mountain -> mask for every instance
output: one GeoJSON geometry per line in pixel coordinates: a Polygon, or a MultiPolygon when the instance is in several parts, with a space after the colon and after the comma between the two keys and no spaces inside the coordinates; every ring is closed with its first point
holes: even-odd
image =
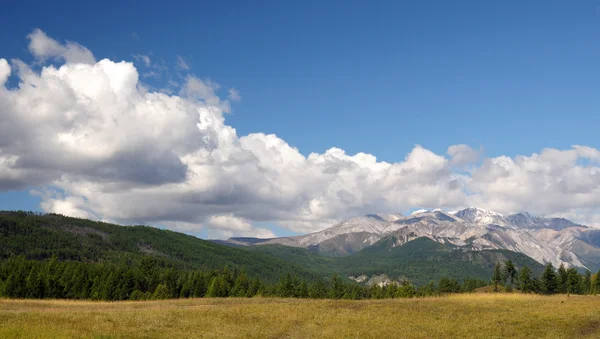
{"type": "Polygon", "coordinates": [[[467,277],[489,281],[496,263],[511,260],[518,267],[529,266],[537,276],[545,268],[539,263],[523,254],[504,250],[483,250],[479,251],[463,250],[451,244],[441,244],[426,237],[416,238],[399,245],[395,238],[391,237],[382,240],[351,255],[334,257],[320,255],[310,249],[280,245],[249,246],[248,250],[262,251],[270,253],[290,262],[296,263],[318,273],[334,272],[346,277],[361,277],[366,278],[364,282],[379,277],[400,281],[406,279],[418,285],[423,285],[432,280],[436,281],[443,277],[454,278],[461,280],[467,277]]]}
{"type": "Polygon", "coordinates": [[[472,251],[493,250],[507,250],[524,254],[542,264],[549,262],[556,266],[561,264],[593,270],[600,269],[600,231],[562,218],[548,218],[535,216],[525,212],[506,215],[474,207],[470,207],[453,213],[445,212],[441,210],[418,210],[407,216],[399,214],[373,214],[349,219],[322,231],[299,236],[259,240],[233,240],[239,245],[256,245],[279,244],[289,246],[306,248],[322,254],[334,256],[346,256],[360,251],[386,239],[392,239],[396,247],[418,238],[425,237],[441,244],[450,244],[464,250],[472,251]]]}
{"type": "MultiPolygon", "coordinates": [[[[536,273],[543,268],[532,259],[522,254],[504,250],[475,250],[458,246],[451,242],[406,232],[406,225],[438,224],[442,228],[449,223],[460,223],[460,218],[440,212],[420,212],[408,218],[397,214],[381,215],[370,215],[352,219],[333,230],[304,237],[304,246],[287,246],[276,243],[278,239],[237,238],[219,244],[176,232],[145,226],[123,226],[51,214],[42,215],[26,212],[0,212],[0,261],[16,256],[23,256],[32,260],[47,260],[54,257],[62,261],[98,262],[131,265],[140,264],[146,257],[155,258],[163,267],[176,267],[182,269],[198,269],[208,271],[227,267],[245,270],[249,276],[257,277],[266,282],[275,283],[288,272],[308,280],[329,279],[334,273],[344,277],[357,276],[380,277],[377,279],[407,279],[419,285],[444,277],[460,279],[473,278],[488,280],[493,271],[495,263],[510,259],[518,268],[528,264],[536,273]],[[337,247],[336,241],[344,242],[344,256],[322,255],[319,251],[327,252],[337,247]],[[397,235],[380,236],[383,232],[393,232],[397,235]]],[[[591,234],[590,241],[600,242],[600,234],[591,234]]],[[[283,242],[292,244],[295,239],[285,238],[283,242]]]]}
{"type": "Polygon", "coordinates": [[[543,265],[523,254],[505,250],[484,250],[478,251],[457,249],[455,245],[441,243],[426,237],[417,238],[399,245],[397,240],[393,236],[385,239],[352,255],[338,258],[339,271],[346,276],[366,276],[370,277],[384,274],[395,279],[406,279],[418,285],[423,285],[432,280],[436,281],[443,277],[462,279],[466,277],[489,281],[496,263],[510,260],[518,267],[529,266],[537,277],[543,270],[543,265]]]}
{"type": "Polygon", "coordinates": [[[286,237],[282,238],[259,240],[250,240],[247,238],[237,238],[231,239],[235,242],[251,245],[256,245],[279,244],[288,246],[309,248],[323,254],[338,255],[348,255],[374,243],[381,239],[381,235],[385,230],[387,223],[399,220],[403,216],[396,214],[370,214],[365,216],[356,217],[338,224],[325,230],[301,236],[286,237]]]}
{"type": "Polygon", "coordinates": [[[283,259],[279,256],[263,251],[250,251],[243,247],[234,247],[217,244],[181,233],[145,226],[123,226],[52,214],[40,215],[27,212],[0,212],[0,260],[24,254],[28,259],[43,260],[56,256],[60,260],[69,260],[91,262],[127,263],[138,262],[148,256],[156,258],[166,265],[186,269],[214,270],[226,267],[237,268],[244,268],[249,276],[258,277],[268,282],[275,282],[286,272],[311,280],[326,276],[330,276],[331,272],[317,273],[308,269],[304,265],[283,259]]]}

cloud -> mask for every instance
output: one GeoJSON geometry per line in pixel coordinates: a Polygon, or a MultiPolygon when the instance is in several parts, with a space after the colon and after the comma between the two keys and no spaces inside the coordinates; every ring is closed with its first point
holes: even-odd
{"type": "Polygon", "coordinates": [[[206,225],[209,229],[209,233],[216,233],[217,236],[222,236],[224,234],[229,237],[234,235],[241,236],[252,236],[262,238],[272,238],[276,236],[269,230],[262,228],[256,228],[247,220],[233,216],[232,214],[227,214],[225,215],[214,215],[207,218],[206,225]]]}
{"type": "MultiPolygon", "coordinates": [[[[188,75],[174,94],[149,90],[140,84],[138,71],[132,62],[115,62],[107,59],[85,64],[63,56],[61,66],[47,65],[37,72],[21,61],[0,61],[0,80],[10,75],[19,79],[19,86],[9,89],[0,84],[0,191],[36,187],[43,210],[128,224],[147,223],[196,233],[203,229],[212,237],[239,235],[273,236],[268,229],[253,226],[266,221],[299,233],[323,229],[344,218],[375,212],[401,212],[416,208],[437,208],[452,209],[473,205],[505,212],[527,210],[539,214],[568,215],[579,223],[599,223],[597,208],[600,204],[600,150],[578,145],[562,150],[549,148],[527,156],[486,158],[468,145],[451,145],[446,155],[435,153],[417,144],[404,158],[392,163],[381,161],[368,153],[348,154],[342,149],[333,147],[324,152],[306,155],[274,134],[255,133],[241,136],[224,121],[231,102],[220,97],[218,83],[188,75]]],[[[46,56],[59,55],[67,45],[51,45],[34,53],[46,56]]],[[[54,42],[41,31],[37,35],[54,42]]]]}
{"type": "Polygon", "coordinates": [[[26,37],[30,40],[29,47],[30,52],[39,60],[44,61],[48,59],[52,59],[58,61],[65,61],[68,63],[78,63],[93,64],[95,63],[95,59],[92,53],[86,48],[76,43],[67,41],[64,45],[49,37],[45,33],[39,29],[36,29],[26,37]]]}
{"type": "MultiPolygon", "coordinates": [[[[583,166],[577,163],[581,158],[595,157],[597,150],[575,146],[570,150],[544,149],[538,154],[533,154],[529,156],[518,156],[513,159],[505,156],[485,159],[482,165],[474,171],[468,185],[470,191],[474,193],[472,200],[479,206],[493,208],[500,211],[507,211],[530,210],[540,214],[550,214],[577,210],[584,215],[586,210],[592,210],[600,204],[600,167],[592,165],[583,166]]],[[[585,218],[581,222],[593,219],[585,218]]]]}
{"type": "Polygon", "coordinates": [[[148,71],[150,72],[144,72],[142,75],[143,78],[152,78],[156,79],[160,78],[160,75],[157,73],[153,71],[148,71]]]}
{"type": "Polygon", "coordinates": [[[0,59],[0,86],[4,86],[5,83],[11,74],[11,68],[6,59],[0,59]]]}
{"type": "Polygon", "coordinates": [[[150,57],[148,55],[136,54],[132,56],[134,57],[134,59],[143,63],[146,67],[150,67],[152,64],[150,57]]]}
{"type": "Polygon", "coordinates": [[[234,101],[240,101],[242,98],[239,93],[239,91],[233,88],[230,88],[229,90],[229,94],[228,96],[229,100],[234,101]]]}
{"type": "Polygon", "coordinates": [[[467,165],[477,163],[480,157],[481,152],[474,149],[467,145],[463,144],[453,145],[448,147],[447,154],[451,157],[451,161],[454,165],[459,166],[467,165]]]}
{"type": "Polygon", "coordinates": [[[178,69],[180,70],[184,70],[185,71],[190,70],[190,66],[189,65],[184,59],[184,58],[178,55],[177,54],[176,60],[178,69]]]}

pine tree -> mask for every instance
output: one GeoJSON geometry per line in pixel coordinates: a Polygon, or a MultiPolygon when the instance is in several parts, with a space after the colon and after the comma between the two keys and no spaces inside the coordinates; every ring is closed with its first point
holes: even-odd
{"type": "Polygon", "coordinates": [[[561,263],[557,271],[557,285],[558,293],[567,293],[567,289],[568,275],[567,271],[562,263],[561,263]]]}
{"type": "Polygon", "coordinates": [[[529,293],[533,292],[534,288],[533,283],[531,276],[532,273],[530,268],[526,265],[521,268],[519,276],[519,284],[520,282],[519,289],[524,293],[529,293]]]}
{"type": "Polygon", "coordinates": [[[588,270],[586,270],[583,277],[581,287],[581,293],[584,294],[590,294],[591,288],[591,272],[588,270]]]}
{"type": "Polygon", "coordinates": [[[509,260],[505,262],[504,271],[504,276],[506,276],[508,281],[508,284],[511,288],[514,284],[514,282],[517,275],[517,271],[512,261],[510,260],[509,260]]]}
{"type": "Polygon", "coordinates": [[[378,285],[373,285],[371,288],[371,298],[374,299],[380,299],[384,298],[384,293],[382,287],[378,285]]]}
{"type": "Polygon", "coordinates": [[[384,295],[385,293],[385,298],[395,298],[396,296],[397,286],[396,282],[392,282],[385,286],[385,290],[384,295]]]}
{"type": "Polygon", "coordinates": [[[398,287],[396,293],[396,297],[403,298],[411,298],[416,295],[416,291],[413,285],[405,281],[398,287]]]}
{"type": "Polygon", "coordinates": [[[249,287],[246,293],[246,297],[253,297],[259,294],[259,293],[261,286],[260,280],[257,278],[255,278],[251,280],[249,287]]]}
{"type": "Polygon", "coordinates": [[[291,276],[288,272],[280,281],[278,289],[278,295],[281,297],[292,297],[294,293],[294,288],[291,276]]]}
{"type": "Polygon", "coordinates": [[[565,292],[572,294],[581,294],[581,277],[577,271],[574,267],[570,267],[567,271],[567,291],[565,292]]]}
{"type": "Polygon", "coordinates": [[[327,295],[327,290],[325,284],[319,279],[310,285],[308,293],[309,298],[318,299],[325,298],[327,295]]]}
{"type": "Polygon", "coordinates": [[[494,286],[494,292],[498,292],[499,291],[498,286],[499,284],[502,280],[502,271],[500,263],[496,263],[493,275],[492,276],[492,282],[494,286]]]}
{"type": "Polygon", "coordinates": [[[308,296],[308,287],[305,281],[303,280],[302,279],[298,292],[298,297],[303,298],[307,298],[308,296]]]}
{"type": "Polygon", "coordinates": [[[329,293],[328,293],[330,298],[335,299],[341,299],[344,295],[344,286],[342,281],[340,277],[336,274],[335,274],[332,279],[332,283],[330,287],[329,293]]]}
{"type": "Polygon", "coordinates": [[[34,264],[31,269],[26,281],[27,297],[31,298],[44,299],[44,291],[45,287],[41,276],[41,272],[38,264],[34,264]]]}
{"type": "Polygon", "coordinates": [[[244,297],[249,287],[250,283],[245,273],[243,272],[242,272],[238,274],[230,293],[230,296],[237,297],[244,297]]]}
{"type": "Polygon", "coordinates": [[[541,287],[542,293],[547,294],[552,294],[557,293],[557,286],[558,288],[557,280],[557,276],[551,263],[548,263],[545,268],[542,275],[541,280],[541,287]]]}
{"type": "Polygon", "coordinates": [[[351,299],[356,300],[360,300],[365,298],[365,291],[363,287],[359,285],[353,285],[351,290],[350,297],[351,299]]]}
{"type": "Polygon", "coordinates": [[[600,293],[600,269],[599,269],[594,278],[592,284],[592,292],[595,294],[600,293]]]}
{"type": "Polygon", "coordinates": [[[166,284],[159,284],[154,292],[152,296],[152,298],[156,300],[167,299],[171,296],[170,295],[167,285],[166,287],[166,284]]]}
{"type": "Polygon", "coordinates": [[[227,297],[229,292],[226,286],[226,282],[224,276],[220,275],[217,275],[212,278],[207,291],[206,296],[209,297],[227,297]]]}

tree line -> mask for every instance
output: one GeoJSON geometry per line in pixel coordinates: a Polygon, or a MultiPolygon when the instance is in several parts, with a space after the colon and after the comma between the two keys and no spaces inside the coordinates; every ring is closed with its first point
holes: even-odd
{"type": "Polygon", "coordinates": [[[250,277],[242,270],[228,267],[207,272],[199,270],[185,270],[169,266],[157,258],[148,257],[135,264],[98,263],[75,261],[62,261],[54,257],[48,260],[30,260],[22,256],[18,256],[0,261],[0,297],[44,299],[85,299],[110,301],[185,298],[220,297],[244,297],[265,296],[302,298],[365,299],[395,298],[436,295],[444,293],[468,292],[478,287],[486,285],[485,281],[474,279],[466,279],[462,282],[455,279],[443,278],[438,282],[417,287],[406,280],[384,286],[364,286],[335,275],[329,278],[309,280],[288,273],[283,275],[277,283],[266,283],[255,277],[250,277]]]}
{"type": "Polygon", "coordinates": [[[600,271],[593,276],[589,270],[585,270],[582,275],[575,267],[565,268],[562,263],[556,270],[551,263],[546,264],[543,273],[538,277],[533,277],[532,271],[527,265],[518,270],[512,262],[509,260],[502,263],[497,263],[494,270],[491,280],[495,292],[503,290],[509,292],[516,289],[524,293],[533,293],[550,295],[553,294],[595,294],[600,293],[600,271]]]}
{"type": "MultiPolygon", "coordinates": [[[[228,267],[207,272],[198,270],[185,270],[169,266],[155,258],[148,257],[135,264],[98,263],[75,261],[59,261],[55,256],[49,260],[31,260],[21,256],[0,261],[0,297],[44,299],[87,299],[108,301],[216,297],[244,297],[265,296],[298,298],[365,299],[406,298],[470,292],[491,283],[478,279],[468,279],[461,280],[445,278],[418,287],[405,280],[384,285],[365,286],[334,275],[330,278],[308,281],[290,273],[284,274],[277,283],[266,283],[255,277],[250,277],[242,270],[228,267]]],[[[516,289],[526,293],[552,294],[557,293],[587,294],[600,292],[600,282],[587,271],[581,276],[574,267],[566,269],[562,266],[556,270],[549,263],[540,277],[533,277],[527,265],[518,270],[510,260],[496,266],[491,282],[495,291],[511,291],[516,289]]]]}

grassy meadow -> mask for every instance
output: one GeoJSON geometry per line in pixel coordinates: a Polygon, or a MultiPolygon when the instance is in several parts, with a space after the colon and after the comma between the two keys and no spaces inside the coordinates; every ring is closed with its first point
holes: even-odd
{"type": "Polygon", "coordinates": [[[108,338],[161,337],[181,338],[185,337],[296,338],[371,338],[380,337],[429,338],[469,337],[476,338],[600,338],[600,296],[545,296],[510,294],[464,294],[434,298],[351,301],[347,300],[309,300],[266,298],[236,299],[196,299],[132,302],[100,302],[44,300],[0,300],[0,338],[24,337],[29,338],[53,337],[57,338],[80,337],[108,338]]]}

